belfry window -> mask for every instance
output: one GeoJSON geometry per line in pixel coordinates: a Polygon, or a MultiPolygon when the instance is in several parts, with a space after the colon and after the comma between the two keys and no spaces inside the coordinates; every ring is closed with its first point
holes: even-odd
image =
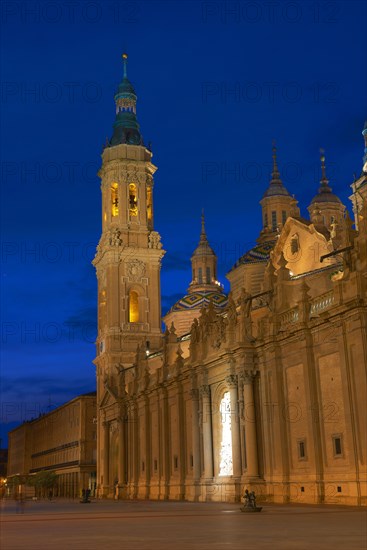
{"type": "Polygon", "coordinates": [[[220,453],[219,476],[226,476],[233,475],[232,441],[231,424],[231,415],[230,392],[225,392],[220,403],[220,415],[222,430],[222,435],[220,453]]]}
{"type": "Polygon", "coordinates": [[[207,267],[206,270],[206,283],[209,284],[210,284],[211,280],[210,273],[210,267],[207,267]]]}
{"type": "Polygon", "coordinates": [[[139,322],[139,299],[137,291],[131,290],[129,294],[129,322],[131,323],[135,323],[139,322]]]}
{"type": "Polygon", "coordinates": [[[147,218],[149,224],[152,220],[152,190],[150,186],[148,186],[147,189],[147,218]]]}
{"type": "Polygon", "coordinates": [[[118,183],[113,183],[111,187],[111,213],[113,217],[118,216],[119,210],[118,188],[118,183]]]}
{"type": "Polygon", "coordinates": [[[202,272],[202,268],[200,266],[198,269],[198,283],[201,284],[202,284],[203,280],[202,272]]]}
{"type": "Polygon", "coordinates": [[[264,215],[264,228],[267,228],[268,226],[268,215],[266,212],[264,215]]]}
{"type": "Polygon", "coordinates": [[[271,213],[272,217],[272,229],[274,232],[277,228],[277,215],[276,211],[272,211],[271,213]]]}
{"type": "Polygon", "coordinates": [[[138,215],[137,196],[137,189],[135,184],[131,183],[130,185],[129,183],[129,211],[131,216],[136,216],[138,215]]]}

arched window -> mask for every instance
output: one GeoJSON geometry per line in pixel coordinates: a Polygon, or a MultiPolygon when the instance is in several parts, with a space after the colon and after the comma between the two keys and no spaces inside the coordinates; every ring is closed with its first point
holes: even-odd
{"type": "Polygon", "coordinates": [[[291,238],[290,247],[291,245],[291,253],[292,255],[297,254],[300,248],[298,234],[294,234],[291,238]]]}
{"type": "Polygon", "coordinates": [[[119,210],[118,188],[118,183],[113,183],[111,187],[111,212],[113,217],[118,216],[119,210]]]}
{"type": "Polygon", "coordinates": [[[131,323],[135,323],[139,322],[139,299],[138,294],[136,291],[132,290],[129,293],[129,322],[131,323]]]}
{"type": "Polygon", "coordinates": [[[151,223],[152,219],[152,190],[150,186],[148,186],[147,189],[147,216],[148,224],[151,223]]]}
{"type": "Polygon", "coordinates": [[[136,216],[138,215],[137,196],[137,189],[135,184],[130,182],[129,187],[129,208],[130,216],[136,216]]]}
{"type": "Polygon", "coordinates": [[[267,212],[265,212],[264,217],[264,228],[267,228],[268,226],[268,216],[267,212]]]}
{"type": "Polygon", "coordinates": [[[233,475],[232,441],[231,426],[231,413],[230,394],[229,392],[225,392],[220,403],[220,415],[222,432],[220,453],[219,476],[226,476],[233,475]]]}
{"type": "Polygon", "coordinates": [[[272,219],[272,231],[275,231],[277,228],[277,213],[276,211],[272,211],[271,213],[272,219]]]}

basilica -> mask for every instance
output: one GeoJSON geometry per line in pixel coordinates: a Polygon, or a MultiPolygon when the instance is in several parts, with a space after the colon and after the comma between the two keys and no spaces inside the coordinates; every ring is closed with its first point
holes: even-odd
{"type": "Polygon", "coordinates": [[[309,218],[302,218],[296,200],[283,185],[274,145],[272,176],[261,201],[262,227],[255,246],[239,258],[227,275],[231,290],[227,296],[217,279],[217,259],[206,234],[204,215],[196,249],[191,253],[192,277],[186,294],[172,306],[163,319],[166,329],[162,332],[160,276],[161,263],[165,253],[154,219],[154,166],[151,149],[144,144],[136,114],[137,95],[127,75],[127,55],[123,54],[124,74],[115,94],[116,114],[112,137],[104,146],[100,171],[102,198],[102,233],[94,260],[98,282],[98,332],[96,346],[97,408],[97,491],[100,498],[189,500],[194,501],[239,501],[245,489],[254,490],[260,500],[271,502],[331,503],[367,505],[366,390],[367,352],[367,127],[363,130],[365,153],[361,175],[350,185],[354,221],[328,182],[325,157],[321,155],[321,182],[308,208],[309,218]]]}

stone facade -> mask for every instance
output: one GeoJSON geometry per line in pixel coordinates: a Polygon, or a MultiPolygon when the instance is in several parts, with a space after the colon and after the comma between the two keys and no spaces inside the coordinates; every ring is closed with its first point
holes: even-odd
{"type": "MultiPolygon", "coordinates": [[[[104,497],[206,501],[239,500],[246,486],[268,501],[283,502],[366,504],[367,459],[366,442],[367,288],[367,202],[359,197],[355,207],[356,231],[340,200],[333,194],[326,177],[325,158],[321,158],[322,177],[320,187],[309,207],[310,220],[301,217],[296,201],[282,184],[273,147],[273,174],[262,201],[262,229],[256,246],[240,258],[228,275],[232,288],[223,308],[195,293],[216,290],[216,258],[202,231],[199,246],[192,258],[193,276],[188,295],[165,317],[169,325],[163,337],[160,332],[160,263],[163,256],[160,239],[153,226],[153,176],[152,153],[142,144],[129,144],[125,131],[120,139],[115,136],[103,152],[101,173],[103,227],[95,261],[98,280],[97,397],[98,419],[98,493],[104,497]],[[207,281],[197,280],[199,266],[209,268],[207,281]],[[189,308],[202,299],[202,309],[189,308]]],[[[136,95],[127,79],[126,70],[120,89],[136,115],[136,95]]]]}
{"type": "Polygon", "coordinates": [[[18,475],[27,475],[43,470],[50,470],[55,471],[58,477],[54,495],[64,497],[79,497],[83,488],[89,488],[95,494],[96,486],[96,393],[81,395],[49,413],[45,414],[34,420],[26,422],[9,433],[8,477],[18,475]]]}

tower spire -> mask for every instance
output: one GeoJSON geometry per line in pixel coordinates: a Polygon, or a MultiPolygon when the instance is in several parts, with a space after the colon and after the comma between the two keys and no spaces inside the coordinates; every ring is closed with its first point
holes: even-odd
{"type": "Polygon", "coordinates": [[[321,185],[319,189],[319,193],[331,193],[332,191],[331,187],[327,184],[329,184],[329,180],[328,180],[326,175],[325,156],[325,151],[322,149],[320,149],[321,172],[321,176],[320,183],[321,185]]]}
{"type": "Polygon", "coordinates": [[[204,209],[202,209],[201,220],[201,228],[200,241],[207,241],[207,237],[205,227],[205,222],[204,209]]]}
{"type": "Polygon", "coordinates": [[[136,108],[137,96],[133,86],[127,76],[127,64],[128,54],[122,53],[123,67],[123,77],[118,87],[114,98],[116,107],[116,116],[113,128],[114,128],[112,137],[108,146],[113,146],[122,144],[135,145],[143,145],[143,140],[136,114],[136,108]]]}
{"type": "Polygon", "coordinates": [[[275,184],[277,185],[282,184],[280,177],[280,174],[277,163],[277,155],[276,144],[275,140],[273,140],[272,149],[273,167],[272,176],[270,184],[275,184]]]}
{"type": "Polygon", "coordinates": [[[128,57],[127,53],[123,53],[122,55],[123,63],[123,78],[126,79],[127,79],[127,61],[128,57]]]}

